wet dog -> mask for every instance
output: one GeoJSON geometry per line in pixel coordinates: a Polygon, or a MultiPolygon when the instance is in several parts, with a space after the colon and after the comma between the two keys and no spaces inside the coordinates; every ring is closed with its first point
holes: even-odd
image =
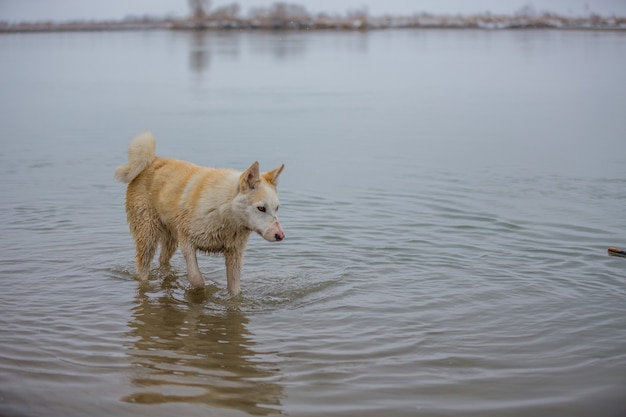
{"type": "Polygon", "coordinates": [[[129,162],[115,169],[115,179],[128,184],[126,195],[126,208],[127,218],[136,247],[137,278],[144,281],[148,278],[151,262],[159,245],[161,249],[159,257],[160,266],[168,267],[171,258],[179,245],[186,262],[188,280],[191,286],[200,287],[205,284],[196,259],[197,250],[212,254],[224,254],[228,289],[233,296],[240,292],[240,281],[244,252],[251,232],[256,232],[269,242],[282,241],[285,237],[277,216],[279,203],[276,186],[284,166],[260,174],[258,161],[242,172],[230,169],[219,169],[198,166],[185,161],[155,156],[155,141],[152,133],[143,133],[132,140],[128,148],[129,162]]]}

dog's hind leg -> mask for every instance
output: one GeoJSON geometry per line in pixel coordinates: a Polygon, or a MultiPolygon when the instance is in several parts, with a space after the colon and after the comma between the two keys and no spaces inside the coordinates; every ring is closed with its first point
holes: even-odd
{"type": "Polygon", "coordinates": [[[150,265],[158,247],[159,239],[162,233],[162,228],[154,213],[149,210],[136,211],[131,209],[128,214],[131,233],[135,241],[136,249],[137,278],[141,280],[147,280],[149,275],[150,265]]]}
{"type": "Polygon", "coordinates": [[[172,257],[176,251],[178,246],[177,238],[168,231],[167,230],[162,234],[160,243],[161,249],[159,259],[160,267],[165,268],[170,268],[170,261],[172,257]]]}
{"type": "Polygon", "coordinates": [[[150,267],[151,262],[156,252],[158,245],[158,235],[152,234],[148,234],[139,238],[135,236],[136,248],[137,278],[141,280],[147,280],[149,275],[150,267]]]}

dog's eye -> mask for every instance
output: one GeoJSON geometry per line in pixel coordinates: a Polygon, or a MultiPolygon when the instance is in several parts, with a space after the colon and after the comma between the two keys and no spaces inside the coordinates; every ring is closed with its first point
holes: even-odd
{"type": "Polygon", "coordinates": [[[281,206],[277,206],[276,209],[276,211],[278,211],[280,207],[281,206]]]}
{"type": "Polygon", "coordinates": [[[261,212],[266,212],[266,208],[263,206],[258,206],[257,209],[261,212]]]}

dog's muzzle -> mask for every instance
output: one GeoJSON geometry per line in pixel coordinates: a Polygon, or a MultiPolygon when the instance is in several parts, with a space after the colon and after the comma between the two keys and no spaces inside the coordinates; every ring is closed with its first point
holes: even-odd
{"type": "Polygon", "coordinates": [[[257,231],[262,237],[268,241],[272,242],[281,241],[285,238],[285,235],[278,220],[275,220],[268,228],[265,232],[257,231]]]}

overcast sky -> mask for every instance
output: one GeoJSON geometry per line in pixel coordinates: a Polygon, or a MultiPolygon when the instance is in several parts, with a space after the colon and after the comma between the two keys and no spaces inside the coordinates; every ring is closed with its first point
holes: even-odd
{"type": "MultiPolygon", "coordinates": [[[[488,11],[495,14],[512,14],[529,3],[538,12],[548,11],[570,16],[587,15],[592,12],[602,15],[626,16],[626,0],[542,0],[538,1],[518,0],[291,0],[286,2],[304,5],[312,13],[324,12],[344,14],[347,10],[366,7],[370,15],[393,14],[409,15],[418,12],[426,12],[436,14],[474,14],[488,11]]],[[[170,14],[181,16],[188,14],[188,0],[0,0],[0,20],[5,21],[69,20],[90,19],[121,19],[130,15],[143,15],[164,16],[170,14]]],[[[277,0],[238,0],[244,15],[252,6],[268,6],[277,0]]],[[[232,3],[232,0],[212,0],[213,7],[232,3]]]]}

